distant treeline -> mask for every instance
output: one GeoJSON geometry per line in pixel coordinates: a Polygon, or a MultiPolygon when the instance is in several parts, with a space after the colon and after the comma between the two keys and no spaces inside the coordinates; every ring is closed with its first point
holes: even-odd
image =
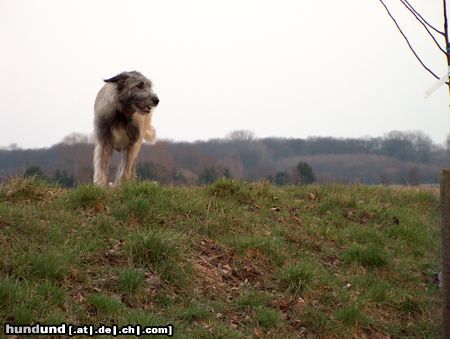
{"type": "MultiPolygon", "coordinates": [[[[311,137],[306,139],[256,138],[248,131],[231,132],[225,139],[217,139],[192,143],[161,141],[154,145],[143,145],[136,168],[139,178],[154,180],[166,184],[185,185],[209,183],[222,176],[252,181],[266,179],[278,184],[296,184],[305,182],[299,170],[305,163],[312,168],[312,176],[319,182],[356,182],[372,184],[409,184],[434,183],[438,182],[440,169],[450,166],[450,148],[434,144],[430,137],[420,132],[403,132],[393,131],[381,137],[353,138],[311,137]]],[[[37,172],[49,180],[62,182],[67,186],[90,182],[92,178],[92,161],[93,145],[86,136],[74,134],[65,138],[62,143],[43,149],[24,150],[15,148],[0,151],[0,178],[12,175],[21,175],[37,172]]],[[[114,157],[111,175],[112,179],[118,158],[114,157]]]]}

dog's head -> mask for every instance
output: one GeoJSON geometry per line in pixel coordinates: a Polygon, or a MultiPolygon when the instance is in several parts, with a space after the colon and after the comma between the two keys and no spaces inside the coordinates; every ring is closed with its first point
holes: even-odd
{"type": "Polygon", "coordinates": [[[116,85],[118,101],[124,114],[130,115],[136,112],[143,114],[148,114],[153,108],[157,106],[159,102],[159,98],[153,91],[152,86],[152,82],[140,73],[135,71],[130,72],[123,72],[109,79],[103,80],[107,83],[112,83],[116,85]]]}

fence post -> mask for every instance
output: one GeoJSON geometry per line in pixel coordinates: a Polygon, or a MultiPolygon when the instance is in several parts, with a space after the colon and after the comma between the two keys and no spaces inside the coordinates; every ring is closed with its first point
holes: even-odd
{"type": "Polygon", "coordinates": [[[441,199],[442,227],[442,260],[443,258],[442,267],[442,281],[443,311],[444,339],[450,339],[450,169],[443,169],[441,177],[440,193],[441,199]]]}

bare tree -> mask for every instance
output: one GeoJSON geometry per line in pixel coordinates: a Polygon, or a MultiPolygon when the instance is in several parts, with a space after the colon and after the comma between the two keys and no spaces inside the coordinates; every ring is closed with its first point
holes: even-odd
{"type": "Polygon", "coordinates": [[[232,140],[247,141],[251,141],[255,139],[255,135],[253,131],[247,130],[238,130],[230,132],[226,135],[226,139],[232,140]]]}
{"type": "MultiPolygon", "coordinates": [[[[448,30],[447,25],[446,4],[446,0],[443,0],[444,13],[444,32],[437,29],[426,20],[423,17],[407,0],[400,0],[404,6],[408,9],[420,24],[424,27],[431,38],[437,46],[437,48],[447,56],[448,65],[450,65],[450,59],[446,51],[449,45],[448,42],[448,30]],[[445,44],[446,48],[444,49],[436,39],[435,34],[439,34],[445,38],[445,44]]],[[[409,48],[424,69],[428,71],[434,78],[439,79],[439,77],[428,67],[415,50],[404,31],[402,29],[397,21],[385,3],[385,0],[379,0],[385,9],[387,13],[392,20],[396,26],[398,30],[405,40],[409,48]]],[[[450,92],[450,86],[449,89],[450,92]]]]}
{"type": "MultiPolygon", "coordinates": [[[[441,177],[441,201],[442,221],[443,267],[442,273],[443,283],[443,321],[444,329],[443,338],[450,338],[450,170],[443,170],[441,177]]],[[[447,82],[450,95],[450,50],[446,0],[443,0],[443,21],[444,31],[442,32],[429,23],[407,0],[400,0],[401,2],[415,18],[426,30],[436,45],[439,51],[443,52],[446,56],[448,68],[447,75],[440,80],[447,82]],[[434,34],[442,35],[445,40],[445,48],[441,47],[434,34]]],[[[408,38],[388,8],[383,0],[379,0],[403,37],[411,51],[419,62],[435,79],[440,79],[421,59],[411,44],[408,38]]]]}

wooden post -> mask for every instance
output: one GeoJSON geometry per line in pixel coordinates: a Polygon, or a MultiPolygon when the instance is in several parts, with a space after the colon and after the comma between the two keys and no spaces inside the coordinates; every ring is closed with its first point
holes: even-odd
{"type": "MultiPolygon", "coordinates": [[[[450,169],[443,169],[441,177],[440,192],[441,202],[442,224],[442,260],[443,258],[442,267],[442,280],[443,312],[443,338],[450,339],[450,169]]],[[[448,72],[448,81],[449,95],[450,93],[450,48],[449,35],[446,0],[443,0],[444,24],[444,33],[447,56],[448,72]]]]}
{"type": "Polygon", "coordinates": [[[450,169],[444,169],[442,173],[440,189],[441,195],[442,226],[442,247],[443,257],[442,284],[443,306],[443,321],[444,333],[443,338],[450,339],[450,169]]]}

